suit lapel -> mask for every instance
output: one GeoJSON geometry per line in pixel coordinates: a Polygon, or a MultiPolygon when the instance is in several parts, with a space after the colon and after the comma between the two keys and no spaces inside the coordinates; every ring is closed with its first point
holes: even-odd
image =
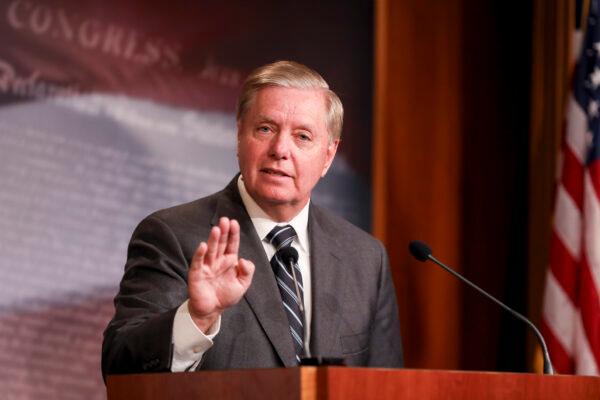
{"type": "Polygon", "coordinates": [[[327,231],[323,224],[324,219],[319,217],[320,211],[315,207],[311,205],[308,225],[310,244],[312,284],[313,289],[311,346],[312,354],[316,356],[335,356],[334,351],[336,343],[341,314],[340,306],[341,298],[345,284],[345,276],[342,261],[340,256],[341,252],[334,235],[327,231]]]}
{"type": "Polygon", "coordinates": [[[216,226],[220,217],[225,216],[237,220],[240,225],[240,245],[239,256],[252,261],[255,265],[255,271],[252,282],[244,297],[255,315],[284,365],[289,367],[296,365],[294,348],[289,329],[289,324],[281,300],[276,282],[269,261],[266,256],[260,239],[245,209],[237,188],[237,176],[225,189],[224,194],[219,200],[211,223],[216,226]]]}

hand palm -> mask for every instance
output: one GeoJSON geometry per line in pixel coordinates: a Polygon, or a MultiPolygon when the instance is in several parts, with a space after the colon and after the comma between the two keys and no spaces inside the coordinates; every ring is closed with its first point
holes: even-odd
{"type": "Polygon", "coordinates": [[[244,277],[239,277],[237,272],[234,267],[238,262],[237,254],[228,254],[221,257],[215,261],[217,267],[213,268],[209,265],[204,264],[197,268],[191,268],[188,279],[190,288],[190,301],[196,303],[192,306],[199,310],[204,310],[209,313],[213,310],[223,310],[238,302],[245,292],[248,286],[244,277]]]}
{"type": "Polygon", "coordinates": [[[244,294],[250,285],[255,267],[252,262],[238,257],[240,230],[238,222],[224,217],[219,220],[219,225],[212,228],[207,243],[202,242],[193,256],[188,275],[188,290],[189,298],[188,307],[191,315],[198,326],[202,329],[208,328],[224,310],[238,302],[244,294]]]}

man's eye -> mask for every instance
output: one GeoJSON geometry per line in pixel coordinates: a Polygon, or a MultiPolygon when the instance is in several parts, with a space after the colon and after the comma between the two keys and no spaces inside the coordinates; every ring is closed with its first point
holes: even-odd
{"type": "Polygon", "coordinates": [[[259,131],[263,133],[267,133],[271,131],[270,127],[266,126],[260,126],[258,129],[259,131]]]}
{"type": "Polygon", "coordinates": [[[310,141],[311,139],[311,137],[307,134],[303,133],[299,133],[298,136],[301,141],[310,141]]]}

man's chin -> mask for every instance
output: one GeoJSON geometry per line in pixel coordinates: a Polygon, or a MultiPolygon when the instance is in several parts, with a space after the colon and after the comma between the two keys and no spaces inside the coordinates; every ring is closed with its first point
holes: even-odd
{"type": "Polygon", "coordinates": [[[267,180],[260,180],[256,186],[257,190],[256,191],[258,196],[267,201],[275,203],[284,203],[293,201],[295,194],[295,186],[288,180],[275,181],[267,180]]]}
{"type": "Polygon", "coordinates": [[[266,206],[277,207],[284,207],[287,205],[292,206],[296,203],[293,198],[290,197],[288,191],[287,196],[285,192],[280,194],[278,193],[274,194],[272,193],[259,195],[260,202],[266,206]]]}
{"type": "Polygon", "coordinates": [[[258,197],[257,202],[262,207],[270,207],[283,208],[287,207],[294,208],[298,207],[299,204],[304,204],[301,199],[290,195],[290,190],[282,190],[275,192],[271,191],[267,193],[258,193],[258,197]]]}

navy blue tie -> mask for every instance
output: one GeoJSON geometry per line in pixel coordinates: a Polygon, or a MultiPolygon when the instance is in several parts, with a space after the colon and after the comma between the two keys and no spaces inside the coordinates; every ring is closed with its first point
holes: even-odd
{"type": "Polygon", "coordinates": [[[293,240],[297,235],[292,226],[287,225],[285,226],[277,226],[266,236],[266,240],[274,246],[276,251],[270,262],[274,272],[281,296],[284,308],[288,318],[291,334],[295,348],[297,361],[300,362],[300,357],[303,352],[304,329],[303,324],[303,316],[301,311],[300,304],[303,300],[303,292],[302,275],[296,262],[294,266],[296,278],[299,288],[300,298],[297,296],[291,270],[289,268],[281,258],[281,250],[290,246],[293,240]]]}

